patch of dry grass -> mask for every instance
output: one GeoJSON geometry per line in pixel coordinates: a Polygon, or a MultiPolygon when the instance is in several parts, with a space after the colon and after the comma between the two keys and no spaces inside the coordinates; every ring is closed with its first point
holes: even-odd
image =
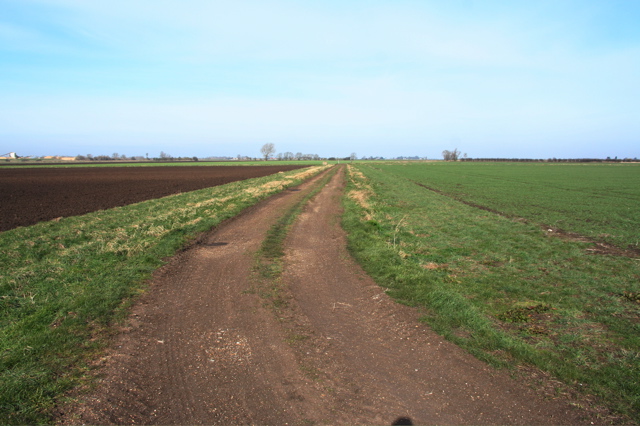
{"type": "Polygon", "coordinates": [[[373,220],[372,207],[369,202],[369,199],[373,192],[367,179],[358,169],[348,164],[347,169],[347,175],[354,188],[348,191],[347,196],[356,202],[364,210],[363,221],[373,220]]]}

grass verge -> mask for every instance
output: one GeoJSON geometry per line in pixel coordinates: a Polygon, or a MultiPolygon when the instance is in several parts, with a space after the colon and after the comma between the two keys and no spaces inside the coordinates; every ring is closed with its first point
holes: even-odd
{"type": "Polygon", "coordinates": [[[115,325],[124,318],[132,301],[146,289],[147,281],[165,258],[173,255],[197,236],[259,201],[288,187],[298,184],[327,167],[312,167],[148,201],[124,207],[39,224],[0,233],[0,263],[3,267],[0,277],[0,417],[1,424],[30,424],[50,422],[56,405],[66,392],[82,383],[92,360],[106,345],[115,325]]]}
{"type": "Polygon", "coordinates": [[[348,233],[349,249],[370,275],[394,297],[404,303],[422,307],[426,312],[424,319],[436,331],[480,358],[498,366],[528,365],[547,372],[586,395],[595,395],[615,411],[640,421],[640,307],[635,296],[640,292],[640,261],[629,257],[595,255],[588,251],[592,243],[565,240],[551,236],[534,223],[518,221],[467,205],[419,186],[410,180],[381,168],[359,165],[350,167],[343,226],[348,233]]]}

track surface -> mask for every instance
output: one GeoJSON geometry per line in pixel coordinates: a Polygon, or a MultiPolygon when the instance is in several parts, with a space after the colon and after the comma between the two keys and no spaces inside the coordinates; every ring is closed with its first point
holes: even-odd
{"type": "Polygon", "coordinates": [[[0,193],[2,197],[0,204],[0,232],[20,226],[29,226],[41,221],[45,221],[60,217],[74,216],[125,205],[178,193],[191,191],[251,178],[266,176],[274,173],[296,169],[304,166],[276,165],[278,166],[183,166],[161,167],[93,167],[53,168],[22,168],[0,169],[0,193]]]}
{"type": "Polygon", "coordinates": [[[276,311],[263,296],[265,284],[252,275],[254,256],[271,224],[319,180],[315,178],[301,186],[299,191],[289,191],[272,198],[215,231],[200,244],[176,257],[156,278],[149,293],[136,305],[128,328],[122,332],[103,362],[98,388],[61,416],[61,423],[130,424],[391,424],[400,417],[410,418],[414,424],[585,424],[594,421],[563,401],[545,401],[502,371],[494,370],[444,340],[417,321],[418,311],[395,303],[353,262],[346,251],[343,231],[339,228],[340,200],[344,184],[344,173],[342,169],[309,205],[291,230],[287,243],[284,274],[281,278],[287,302],[276,311]]]}

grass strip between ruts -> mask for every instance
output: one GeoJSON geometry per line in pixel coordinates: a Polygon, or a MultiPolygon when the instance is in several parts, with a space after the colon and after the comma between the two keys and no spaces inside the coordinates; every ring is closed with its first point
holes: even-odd
{"type": "Polygon", "coordinates": [[[267,281],[270,290],[262,296],[268,296],[275,308],[284,302],[280,295],[280,289],[282,284],[280,278],[282,272],[284,252],[284,242],[292,225],[303,210],[306,204],[322,190],[339,169],[334,167],[327,175],[323,177],[314,185],[312,189],[282,215],[268,230],[260,249],[256,254],[256,262],[255,269],[261,279],[267,281]]]}

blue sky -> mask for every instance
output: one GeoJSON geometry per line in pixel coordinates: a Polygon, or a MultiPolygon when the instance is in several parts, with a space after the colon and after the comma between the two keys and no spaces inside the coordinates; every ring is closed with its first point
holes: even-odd
{"type": "Polygon", "coordinates": [[[456,148],[472,157],[639,157],[640,149],[640,0],[484,0],[303,0],[226,0],[0,0],[0,154],[15,150],[20,155],[124,154],[157,156],[161,150],[175,156],[258,155],[265,142],[274,142],[278,153],[288,151],[333,156],[386,156],[415,155],[438,159],[442,150],[456,148]]]}

